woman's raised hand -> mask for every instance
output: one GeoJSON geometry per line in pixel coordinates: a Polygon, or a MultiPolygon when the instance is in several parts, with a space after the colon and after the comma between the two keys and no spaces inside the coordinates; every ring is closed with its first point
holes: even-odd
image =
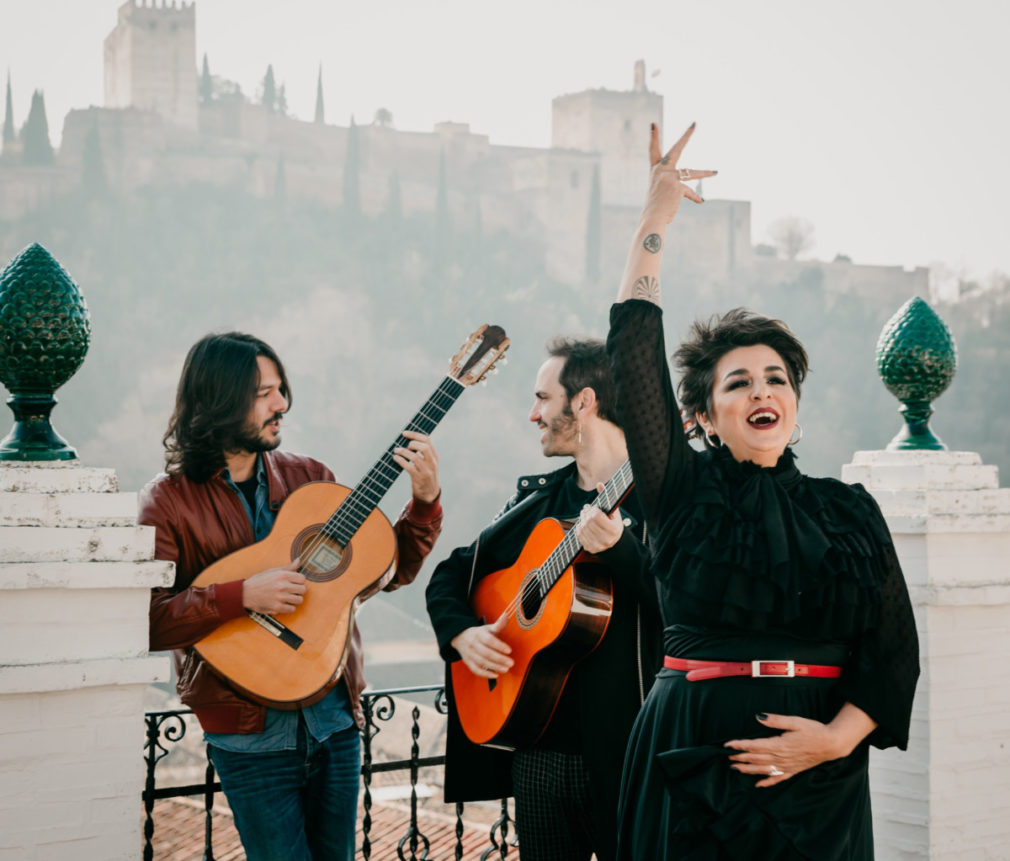
{"type": "Polygon", "coordinates": [[[691,125],[665,155],[662,154],[657,126],[652,123],[649,147],[649,154],[651,169],[649,190],[643,214],[643,218],[658,217],[669,223],[675,215],[682,199],[686,197],[696,203],[704,203],[700,195],[685,183],[717,175],[718,171],[678,168],[678,162],[695,129],[695,123],[691,125]]]}

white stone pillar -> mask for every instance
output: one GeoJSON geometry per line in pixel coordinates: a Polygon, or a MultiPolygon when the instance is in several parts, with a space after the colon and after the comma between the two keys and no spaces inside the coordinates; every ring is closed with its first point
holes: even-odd
{"type": "Polygon", "coordinates": [[[168,658],[148,656],[149,588],[172,584],[173,565],[153,560],[153,528],[136,526],[136,493],[120,493],[112,469],[85,468],[74,462],[0,463],[0,775],[0,861],[52,861],[56,859],[92,859],[134,861],[142,855],[141,794],[144,784],[143,748],[145,737],[142,697],[148,683],[169,679],[168,658]]]}
{"type": "Polygon", "coordinates": [[[889,861],[924,859],[1010,859],[1010,488],[999,489],[997,467],[984,465],[977,453],[940,451],[858,452],[842,472],[843,481],[862,483],[878,501],[890,527],[914,605],[919,634],[922,671],[914,705],[909,751],[872,751],[870,771],[877,857],[889,861]]]}

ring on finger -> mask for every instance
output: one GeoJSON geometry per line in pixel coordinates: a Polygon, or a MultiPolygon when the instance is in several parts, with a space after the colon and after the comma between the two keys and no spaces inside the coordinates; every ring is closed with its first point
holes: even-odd
{"type": "Polygon", "coordinates": [[[768,772],[769,776],[781,776],[785,773],[780,770],[774,765],[769,765],[768,772]]]}
{"type": "Polygon", "coordinates": [[[679,179],[683,180],[687,180],[691,178],[692,171],[689,169],[678,169],[678,175],[679,179]]]}

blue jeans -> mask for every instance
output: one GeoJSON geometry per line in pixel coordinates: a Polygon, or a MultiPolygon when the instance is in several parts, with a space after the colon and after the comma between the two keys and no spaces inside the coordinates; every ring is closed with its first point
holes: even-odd
{"type": "Polygon", "coordinates": [[[357,727],[335,732],[324,742],[318,742],[308,733],[303,722],[299,728],[297,749],[262,753],[227,751],[209,744],[208,753],[218,774],[249,861],[352,861],[355,850],[355,823],[360,774],[360,736],[357,727]]]}

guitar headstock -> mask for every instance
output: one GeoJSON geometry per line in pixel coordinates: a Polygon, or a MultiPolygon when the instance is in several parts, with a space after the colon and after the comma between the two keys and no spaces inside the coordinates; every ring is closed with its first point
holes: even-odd
{"type": "Polygon", "coordinates": [[[448,375],[463,385],[469,386],[481,381],[492,371],[499,360],[505,363],[503,356],[511,341],[500,326],[484,324],[473,333],[462,346],[459,352],[452,358],[448,375]]]}

